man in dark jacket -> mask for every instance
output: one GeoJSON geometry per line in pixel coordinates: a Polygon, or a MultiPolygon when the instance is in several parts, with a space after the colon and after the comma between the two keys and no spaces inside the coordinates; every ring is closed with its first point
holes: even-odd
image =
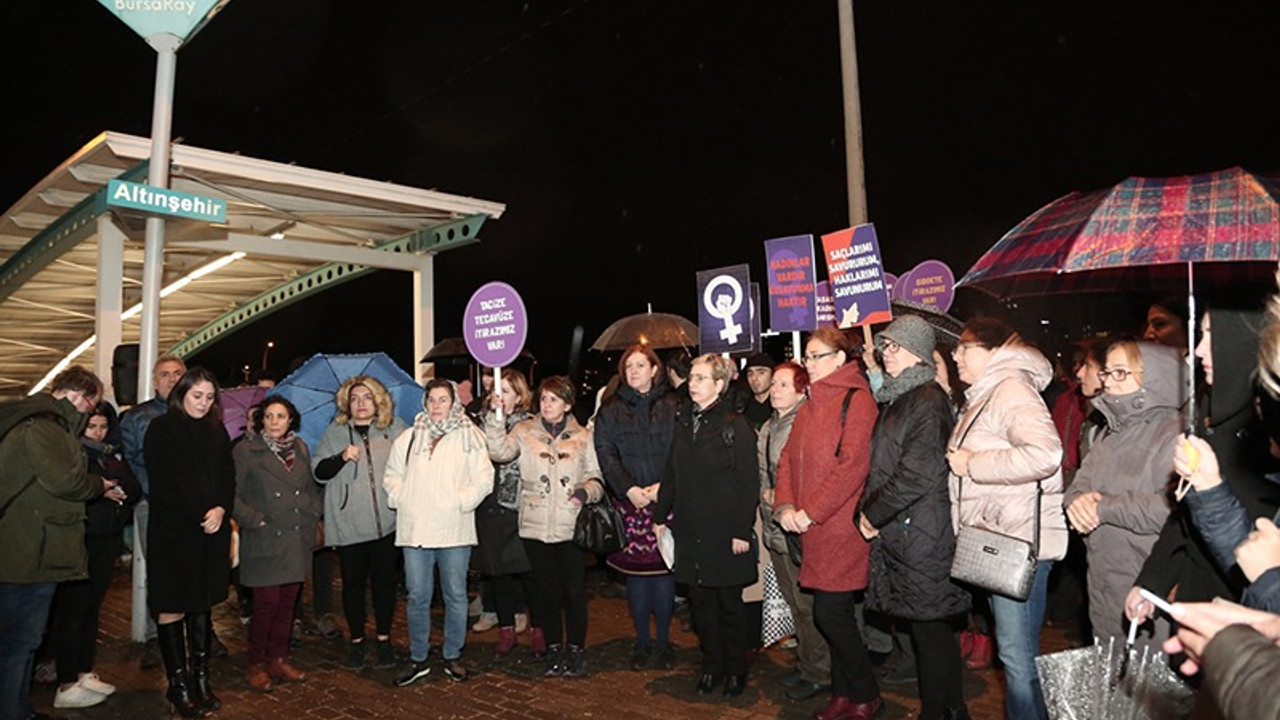
{"type": "Polygon", "coordinates": [[[0,720],[25,720],[35,715],[28,698],[35,649],[40,644],[57,582],[87,577],[87,557],[84,541],[84,502],[104,494],[102,478],[89,474],[79,440],[86,414],[102,395],[103,384],[92,372],[74,365],[53,378],[50,393],[41,393],[0,408],[0,547],[5,549],[0,555],[0,720]]]}

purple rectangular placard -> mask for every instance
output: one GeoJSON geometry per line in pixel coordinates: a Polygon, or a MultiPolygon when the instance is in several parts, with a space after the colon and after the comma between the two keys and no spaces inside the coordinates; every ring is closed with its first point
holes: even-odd
{"type": "Polygon", "coordinates": [[[748,264],[742,264],[710,270],[698,271],[697,275],[700,339],[700,348],[703,353],[729,353],[750,351],[753,345],[750,304],[750,273],[748,264]]]}
{"type": "Polygon", "coordinates": [[[765,241],[769,306],[769,328],[777,332],[814,330],[818,325],[814,246],[813,235],[802,235],[765,241]]]}
{"type": "Polygon", "coordinates": [[[831,294],[829,281],[824,280],[815,284],[816,302],[816,311],[818,327],[836,326],[836,318],[833,300],[831,294]]]}
{"type": "Polygon", "coordinates": [[[876,233],[873,224],[866,224],[822,236],[829,278],[838,326],[843,328],[887,322],[892,319],[889,297],[885,286],[883,268],[876,233]]]}

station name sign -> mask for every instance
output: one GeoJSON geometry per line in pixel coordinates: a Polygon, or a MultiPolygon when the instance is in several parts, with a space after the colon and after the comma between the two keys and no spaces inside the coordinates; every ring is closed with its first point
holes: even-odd
{"type": "Polygon", "coordinates": [[[107,205],[175,217],[211,222],[224,223],[226,218],[227,203],[222,200],[200,196],[179,191],[120,180],[112,179],[108,183],[107,205]]]}

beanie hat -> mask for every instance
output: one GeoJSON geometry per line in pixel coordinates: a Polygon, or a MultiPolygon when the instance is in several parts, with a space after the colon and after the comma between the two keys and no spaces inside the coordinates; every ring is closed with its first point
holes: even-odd
{"type": "Polygon", "coordinates": [[[776,364],[772,358],[767,353],[761,352],[753,355],[748,358],[746,363],[745,368],[758,367],[764,367],[772,370],[776,364]]]}
{"type": "Polygon", "coordinates": [[[904,315],[892,321],[884,330],[877,334],[875,339],[876,347],[882,351],[886,341],[893,341],[916,356],[924,363],[932,367],[935,363],[932,353],[937,343],[934,329],[926,320],[914,315],[904,315]]]}

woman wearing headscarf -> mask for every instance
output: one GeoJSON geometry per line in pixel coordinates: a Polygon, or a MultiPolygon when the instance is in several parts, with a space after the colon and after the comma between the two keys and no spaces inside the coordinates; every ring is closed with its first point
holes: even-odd
{"type": "MultiPolygon", "coordinates": [[[[486,417],[485,431],[489,454],[492,461],[502,463],[518,460],[521,478],[519,517],[519,533],[531,564],[536,590],[533,600],[533,616],[543,629],[548,642],[545,676],[581,676],[585,671],[585,644],[587,629],[587,604],[585,588],[585,552],[571,542],[576,520],[582,505],[603,498],[603,483],[591,434],[570,413],[576,395],[571,380],[560,375],[543,379],[538,388],[538,416],[518,423],[509,431],[494,412],[486,417]]],[[[500,399],[493,398],[494,409],[500,399]]]]}
{"type": "Polygon", "coordinates": [[[395,681],[398,686],[408,686],[428,674],[434,573],[438,567],[445,610],[442,653],[443,671],[452,681],[465,681],[470,673],[460,660],[465,640],[468,602],[466,580],[472,546],[477,544],[475,510],[493,488],[493,471],[481,432],[466,416],[452,381],[437,378],[425,383],[424,411],[416,416],[414,427],[401,434],[392,445],[383,484],[391,507],[397,509],[396,545],[403,549],[408,597],[407,612],[410,633],[411,667],[395,681]]]}
{"type": "Polygon", "coordinates": [[[937,383],[933,352],[936,341],[932,327],[920,317],[906,315],[895,320],[876,337],[876,345],[882,356],[885,379],[875,394],[880,409],[871,443],[871,468],[856,520],[862,533],[871,542],[870,569],[867,603],[869,608],[906,621],[910,631],[918,679],[922,720],[959,720],[969,717],[964,701],[960,649],[955,633],[970,606],[969,593],[951,581],[950,574],[955,548],[955,536],[951,528],[946,444],[955,422],[949,398],[937,383]]]}
{"type": "Polygon", "coordinates": [[[210,608],[228,598],[230,575],[230,517],[235,501],[235,473],[228,434],[220,420],[217,379],[207,368],[190,368],[170,391],[167,412],[149,423],[144,442],[144,455],[150,483],[150,523],[148,529],[148,605],[157,618],[158,641],[169,685],[165,696],[182,717],[205,717],[222,705],[209,687],[207,662],[212,634],[210,608]]]}
{"type": "MultiPolygon", "coordinates": [[[[1099,374],[1104,380],[1104,391],[1091,402],[1106,419],[1106,431],[1087,454],[1063,500],[1070,525],[1085,537],[1089,615],[1094,636],[1104,643],[1110,638],[1124,639],[1128,631],[1123,603],[1170,513],[1174,448],[1181,429],[1182,359],[1177,349],[1144,341],[1123,340],[1112,343],[1105,353],[1106,364],[1099,374]]],[[[1143,642],[1162,643],[1168,634],[1168,626],[1161,622],[1143,642]]]]}
{"type": "Polygon", "coordinates": [[[397,661],[390,637],[396,597],[398,551],[395,544],[396,512],[390,505],[382,482],[392,443],[405,429],[405,424],[395,415],[392,397],[378,380],[367,376],[354,376],[343,382],[334,396],[338,413],[322,435],[313,452],[311,460],[317,482],[324,485],[324,510],[325,544],[336,546],[342,578],[342,603],[350,640],[345,666],[358,672],[366,666],[366,593],[371,593],[377,643],[375,667],[383,669],[394,667],[397,661]]]}
{"type": "Polygon", "coordinates": [[[954,353],[962,381],[969,383],[964,407],[949,444],[950,485],[953,524],[957,532],[963,524],[1039,544],[1038,562],[1028,599],[1017,600],[992,593],[990,599],[999,658],[1004,665],[1006,682],[1005,710],[1008,718],[1043,720],[1048,716],[1035,664],[1046,604],[1047,582],[1053,563],[1066,554],[1067,534],[1062,504],[1061,442],[1041,394],[1054,375],[1050,362],[1000,320],[987,316],[968,321],[954,353]]]}
{"type": "Polygon", "coordinates": [[[669,390],[661,362],[653,350],[641,344],[627,349],[620,359],[617,392],[603,403],[592,431],[603,477],[609,484],[624,519],[626,543],[622,550],[609,556],[608,564],[627,577],[627,599],[636,633],[631,660],[631,669],[642,670],[652,657],[654,665],[670,670],[676,660],[668,637],[675,604],[675,580],[659,554],[653,528],[654,508],[675,427],[679,396],[669,390]],[[656,619],[656,642],[650,641],[650,616],[656,619]]]}
{"type": "MultiPolygon", "coordinates": [[[[1223,499],[1226,494],[1232,495],[1250,518],[1273,517],[1280,503],[1280,484],[1268,481],[1264,475],[1277,467],[1268,451],[1269,439],[1255,412],[1257,358],[1262,317],[1259,311],[1235,309],[1224,301],[1210,307],[1200,321],[1201,337],[1195,348],[1195,356],[1200,359],[1209,391],[1201,415],[1197,420],[1197,434],[1205,439],[1215,454],[1223,484],[1207,498],[1199,497],[1178,504],[1167,520],[1125,603],[1127,617],[1145,619],[1153,615],[1154,608],[1136,592],[1140,586],[1162,597],[1174,597],[1179,602],[1198,602],[1220,597],[1238,600],[1244,591],[1244,577],[1232,571],[1235,559],[1224,554],[1216,556],[1201,534],[1191,516],[1194,508],[1205,500],[1223,499]]],[[[1192,489],[1188,497],[1200,492],[1192,489]]]]}
{"type": "Polygon", "coordinates": [[[870,468],[870,440],[878,410],[866,380],[856,361],[852,344],[842,331],[830,327],[817,329],[807,340],[804,362],[810,376],[810,399],[800,408],[778,465],[775,514],[782,529],[802,535],[803,556],[798,583],[813,592],[815,624],[829,643],[832,661],[832,700],[814,716],[816,720],[867,720],[882,711],[883,704],[855,613],[859,595],[867,586],[869,547],[853,522],[870,468]]]}
{"type": "Polygon", "coordinates": [[[284,397],[268,397],[253,418],[253,433],[234,447],[237,499],[234,516],[240,528],[240,582],[253,590],[253,613],[249,626],[249,665],[246,678],[251,688],[261,692],[271,691],[273,681],[304,682],[307,675],[288,662],[289,642],[296,603],[309,570],[321,511],[320,492],[313,476],[305,443],[295,435],[301,421],[297,409],[284,397]]]}
{"type": "MultiPolygon", "coordinates": [[[[703,694],[714,691],[723,680],[723,696],[732,698],[744,692],[747,676],[747,617],[741,591],[756,580],[758,551],[753,531],[759,488],[755,435],[747,419],[730,407],[724,394],[734,374],[731,360],[709,353],[693,360],[688,378],[689,400],[682,405],[676,420],[676,430],[653,517],[670,519],[675,544],[675,580],[688,585],[692,610],[702,649],[702,668],[695,690],[703,694]]],[[[654,523],[659,538],[666,529],[664,523],[654,523]]]]}

